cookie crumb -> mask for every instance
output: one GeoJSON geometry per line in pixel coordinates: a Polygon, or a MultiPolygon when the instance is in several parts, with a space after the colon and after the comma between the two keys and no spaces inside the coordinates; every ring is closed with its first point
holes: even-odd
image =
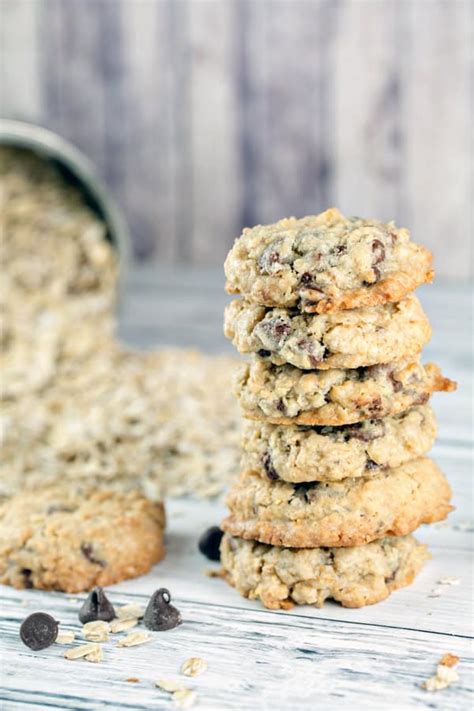
{"type": "Polygon", "coordinates": [[[174,692],[172,695],[172,700],[174,704],[178,707],[183,709],[187,709],[194,705],[197,699],[197,695],[196,692],[185,688],[174,692]]]}
{"type": "Polygon", "coordinates": [[[126,679],[126,682],[133,683],[139,683],[140,681],[140,679],[136,677],[130,677],[126,679]]]}
{"type": "Polygon", "coordinates": [[[116,615],[118,619],[122,620],[137,619],[143,617],[144,613],[144,610],[142,606],[136,603],[131,603],[116,609],[116,615]]]}
{"type": "Polygon", "coordinates": [[[461,581],[460,580],[459,578],[451,577],[447,577],[441,578],[438,580],[438,584],[443,585],[451,586],[455,586],[459,585],[461,581]]]}
{"type": "Polygon", "coordinates": [[[59,631],[57,637],[55,641],[56,641],[57,644],[61,644],[64,645],[69,644],[73,642],[75,638],[75,634],[74,631],[70,630],[59,631]]]}
{"type": "Polygon", "coordinates": [[[128,647],[140,645],[151,641],[152,637],[149,633],[142,631],[136,631],[130,633],[119,641],[117,644],[118,647],[128,647]]]}
{"type": "Polygon", "coordinates": [[[207,662],[203,659],[199,657],[193,657],[188,659],[184,662],[181,667],[181,673],[187,676],[193,677],[197,676],[201,674],[206,670],[208,666],[207,662]]]}
{"type": "Polygon", "coordinates": [[[170,679],[162,678],[155,681],[155,686],[165,691],[172,693],[184,689],[183,685],[178,681],[170,679]]]}
{"type": "Polygon", "coordinates": [[[455,666],[459,663],[460,659],[458,656],[448,653],[446,653],[441,659],[439,663],[440,664],[444,666],[450,667],[454,667],[455,666]]]}
{"type": "Polygon", "coordinates": [[[84,638],[90,641],[97,642],[107,641],[109,638],[110,626],[108,622],[101,620],[98,620],[85,623],[82,630],[84,638]]]}
{"type": "Polygon", "coordinates": [[[204,575],[211,578],[219,578],[223,577],[223,573],[221,568],[208,568],[204,570],[204,575]]]}
{"type": "Polygon", "coordinates": [[[138,618],[132,618],[128,619],[117,619],[113,620],[110,624],[110,633],[114,634],[125,631],[137,625],[139,621],[138,618]]]}
{"type": "Polygon", "coordinates": [[[97,649],[101,649],[99,644],[94,643],[89,643],[67,650],[64,654],[65,659],[74,660],[93,654],[97,654],[97,649]]]}
{"type": "Polygon", "coordinates": [[[459,673],[453,668],[459,663],[459,658],[458,656],[447,653],[439,660],[436,670],[436,674],[422,683],[421,687],[428,691],[436,691],[444,689],[450,686],[454,683],[459,680],[459,673]]]}

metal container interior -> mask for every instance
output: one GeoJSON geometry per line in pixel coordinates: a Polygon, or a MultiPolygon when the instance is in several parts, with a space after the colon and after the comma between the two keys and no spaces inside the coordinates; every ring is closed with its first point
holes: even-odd
{"type": "Polygon", "coordinates": [[[39,156],[54,164],[68,182],[76,186],[81,192],[87,205],[106,225],[106,237],[117,250],[119,257],[119,303],[122,298],[122,287],[125,275],[130,266],[131,253],[129,231],[125,220],[116,203],[107,191],[91,162],[74,146],[47,129],[23,122],[0,119],[0,145],[7,145],[30,150],[39,156]]]}

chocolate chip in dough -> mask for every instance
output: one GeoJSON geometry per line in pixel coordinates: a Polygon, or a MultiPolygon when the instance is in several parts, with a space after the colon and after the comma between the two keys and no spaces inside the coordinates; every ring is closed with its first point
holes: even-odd
{"type": "Polygon", "coordinates": [[[35,651],[39,651],[48,647],[54,643],[57,637],[59,624],[51,615],[41,612],[30,614],[22,623],[20,629],[20,635],[21,639],[26,646],[35,651]]]}
{"type": "Polygon", "coordinates": [[[198,543],[198,547],[201,553],[206,556],[209,560],[216,561],[220,561],[220,545],[223,535],[222,530],[217,526],[212,526],[205,531],[201,536],[198,543]]]}
{"type": "Polygon", "coordinates": [[[171,596],[169,592],[166,588],[159,588],[152,596],[145,611],[143,622],[148,629],[155,631],[163,631],[173,629],[182,623],[182,618],[180,613],[174,606],[170,604],[171,596]]]}
{"type": "Polygon", "coordinates": [[[89,594],[79,612],[79,620],[84,624],[88,622],[100,620],[109,622],[116,617],[115,611],[113,606],[106,596],[102,587],[95,587],[89,594]]]}

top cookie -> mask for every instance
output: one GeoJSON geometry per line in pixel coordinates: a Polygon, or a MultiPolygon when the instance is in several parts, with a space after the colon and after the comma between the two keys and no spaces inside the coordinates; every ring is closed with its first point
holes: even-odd
{"type": "Polygon", "coordinates": [[[245,229],[232,248],[225,262],[228,293],[242,294],[250,301],[264,306],[299,307],[301,311],[322,313],[398,301],[422,284],[433,280],[432,255],[427,249],[411,242],[406,228],[397,229],[392,222],[386,224],[375,220],[365,220],[358,217],[345,218],[337,209],[332,208],[318,215],[301,218],[285,218],[274,224],[245,229]]]}

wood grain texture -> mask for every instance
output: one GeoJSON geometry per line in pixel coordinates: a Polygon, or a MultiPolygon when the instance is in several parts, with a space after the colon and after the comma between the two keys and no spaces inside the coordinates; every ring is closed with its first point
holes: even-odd
{"type": "MultiPolygon", "coordinates": [[[[421,289],[421,299],[434,325],[434,336],[424,355],[439,362],[446,374],[460,382],[459,392],[434,396],[433,403],[439,419],[439,436],[432,454],[452,484],[456,509],[445,523],[421,527],[415,535],[430,547],[433,557],[411,587],[397,592],[381,604],[355,610],[328,603],[321,609],[300,606],[289,612],[270,612],[254,601],[246,601],[221,580],[208,578],[203,571],[213,566],[196,551],[199,532],[220,521],[226,511],[223,502],[168,501],[167,557],[147,575],[109,588],[113,603],[144,602],[157,587],[168,586],[183,614],[184,624],[174,631],[156,634],[151,644],[129,649],[117,649],[110,643],[105,644],[105,660],[101,665],[63,659],[64,647],[56,646],[35,654],[21,644],[18,635],[19,623],[30,611],[43,610],[54,615],[65,629],[81,630],[76,615],[82,597],[0,587],[0,660],[0,705],[2,711],[51,708],[95,711],[99,709],[173,709],[170,698],[153,686],[158,677],[176,678],[197,690],[199,697],[196,709],[250,711],[257,709],[287,711],[318,709],[385,711],[468,711],[472,706],[473,669],[472,650],[472,511],[471,324],[470,295],[467,287],[438,284],[421,289]],[[446,651],[460,656],[460,680],[448,690],[428,694],[419,685],[434,672],[437,661],[446,651]],[[190,656],[201,656],[210,664],[207,672],[192,680],[179,675],[180,664],[190,656]],[[439,580],[448,577],[459,579],[459,585],[440,585],[439,580]],[[130,676],[141,679],[135,684],[125,682],[130,676]]],[[[222,311],[226,298],[220,269],[143,269],[131,274],[123,301],[120,332],[125,341],[140,347],[154,344],[197,346],[213,352],[228,347],[222,333],[222,311]]]]}
{"type": "Polygon", "coordinates": [[[219,264],[243,226],[272,221],[285,215],[314,213],[335,203],[349,214],[392,219],[413,229],[414,237],[436,251],[438,274],[455,278],[472,276],[471,251],[473,184],[470,130],[473,120],[472,91],[472,1],[457,0],[253,0],[0,0],[2,44],[0,48],[1,114],[7,117],[28,120],[50,127],[78,145],[95,163],[129,218],[137,257],[165,264],[219,264]]]}

